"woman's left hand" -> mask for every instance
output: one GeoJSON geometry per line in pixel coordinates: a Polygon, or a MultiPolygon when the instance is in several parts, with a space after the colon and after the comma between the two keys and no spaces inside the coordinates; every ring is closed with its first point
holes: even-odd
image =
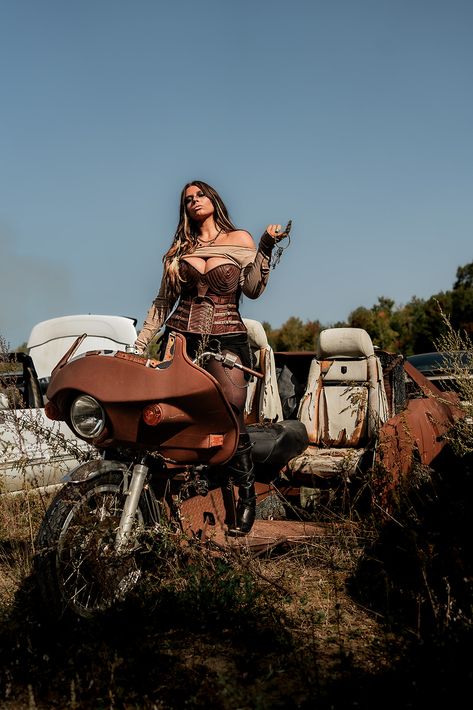
{"type": "Polygon", "coordinates": [[[283,231],[280,224],[271,224],[266,227],[266,233],[274,239],[276,243],[286,237],[289,234],[292,224],[290,220],[287,225],[283,231]]]}

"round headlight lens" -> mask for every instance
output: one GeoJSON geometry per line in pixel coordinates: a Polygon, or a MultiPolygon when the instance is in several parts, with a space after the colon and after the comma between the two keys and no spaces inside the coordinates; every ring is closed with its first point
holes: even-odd
{"type": "Polygon", "coordinates": [[[75,399],[71,406],[70,412],[71,424],[78,435],[85,438],[95,438],[102,432],[105,426],[105,414],[103,409],[99,403],[92,397],[87,395],[81,395],[75,399]]]}

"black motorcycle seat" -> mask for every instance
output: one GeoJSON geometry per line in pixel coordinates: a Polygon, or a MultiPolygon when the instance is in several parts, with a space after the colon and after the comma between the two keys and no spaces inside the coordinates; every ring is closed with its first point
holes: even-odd
{"type": "Polygon", "coordinates": [[[248,425],[247,429],[252,445],[252,453],[254,462],[259,466],[270,467],[274,469],[280,469],[292,458],[302,453],[309,444],[307,430],[304,424],[298,420],[282,420],[284,421],[268,424],[256,424],[248,425]]]}

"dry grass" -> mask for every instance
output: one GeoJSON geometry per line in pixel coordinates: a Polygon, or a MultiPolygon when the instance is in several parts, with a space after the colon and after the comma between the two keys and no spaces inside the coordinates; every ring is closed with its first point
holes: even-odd
{"type": "Polygon", "coordinates": [[[457,421],[450,435],[452,444],[455,450],[460,457],[473,453],[473,344],[468,333],[455,331],[448,318],[440,309],[440,315],[444,324],[444,332],[435,344],[439,352],[446,352],[450,353],[448,364],[446,364],[445,373],[454,379],[465,414],[464,418],[457,421]]]}
{"type": "Polygon", "coordinates": [[[53,494],[30,490],[26,490],[14,495],[0,495],[0,613],[5,613],[13,603],[18,590],[31,573],[33,556],[35,551],[34,542],[39,525],[50,502],[53,494]]]}
{"type": "MultiPolygon", "coordinates": [[[[425,556],[432,539],[396,537],[357,523],[326,523],[326,533],[304,545],[281,548],[267,556],[251,558],[233,553],[217,556],[201,546],[183,546],[173,534],[155,548],[148,571],[134,597],[103,618],[94,622],[64,620],[57,625],[44,618],[31,573],[32,543],[47,500],[29,495],[1,501],[2,536],[0,542],[1,615],[0,640],[0,708],[120,708],[134,710],[161,708],[269,709],[291,707],[318,708],[378,707],[382,696],[384,707],[415,708],[425,698],[449,698],[469,680],[460,664],[452,668],[451,658],[458,658],[457,632],[453,649],[447,635],[421,635],[400,603],[396,607],[396,583],[410,599],[422,596],[415,584],[412,568],[427,570],[425,556]],[[377,598],[380,574],[387,583],[389,610],[377,598]],[[377,565],[365,567],[367,559],[377,565]],[[428,645],[432,637],[438,644],[428,645]]],[[[428,591],[436,593],[433,576],[427,578],[428,591]]],[[[399,517],[395,530],[406,532],[399,517]]]]}
{"type": "Polygon", "coordinates": [[[245,708],[302,707],[316,696],[324,704],[327,689],[354,671],[363,676],[389,666],[390,643],[376,615],[356,604],[347,594],[346,579],[355,570],[364,542],[355,525],[338,526],[308,545],[280,550],[268,557],[254,558],[232,554],[217,557],[200,547],[182,546],[177,539],[166,541],[167,563],[163,564],[163,548],[157,549],[155,563],[134,598],[104,620],[91,624],[68,622],[55,626],[44,619],[39,608],[31,568],[34,537],[47,501],[32,495],[1,500],[0,511],[3,532],[0,544],[0,604],[4,627],[0,633],[0,666],[0,708],[32,707],[129,708],[169,708],[188,707],[245,708]],[[149,676],[143,680],[143,663],[149,676]]]}
{"type": "MultiPolygon", "coordinates": [[[[463,693],[470,695],[473,683],[469,651],[473,632],[473,556],[471,526],[473,515],[473,470],[468,439],[463,458],[447,458],[435,480],[424,481],[435,493],[424,498],[407,490],[401,496],[395,518],[354,523],[348,518],[325,523],[325,534],[297,547],[281,547],[266,556],[251,558],[233,553],[217,556],[201,546],[185,546],[174,535],[156,545],[149,557],[149,568],[132,599],[95,622],[65,619],[56,624],[44,616],[44,600],[39,602],[32,566],[35,535],[50,498],[32,492],[13,497],[0,496],[0,710],[59,708],[145,710],[205,707],[212,710],[270,710],[274,708],[367,709],[453,706],[463,693]]],[[[472,433],[458,430],[459,442],[472,433]]]]}

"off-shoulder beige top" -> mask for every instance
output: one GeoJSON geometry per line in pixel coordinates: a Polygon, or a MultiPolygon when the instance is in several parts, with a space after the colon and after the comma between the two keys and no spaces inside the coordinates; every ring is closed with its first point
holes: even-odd
{"type": "MultiPolygon", "coordinates": [[[[199,246],[192,252],[192,256],[196,256],[204,259],[214,257],[222,258],[240,267],[240,287],[243,294],[252,299],[256,299],[263,293],[269,278],[271,252],[274,246],[274,239],[265,232],[261,239],[257,250],[243,246],[222,244],[206,246],[199,246]]],[[[164,323],[175,305],[173,301],[165,296],[165,279],[163,275],[159,291],[148,312],[142,328],[134,344],[138,351],[144,351],[154,336],[164,323]]]]}

